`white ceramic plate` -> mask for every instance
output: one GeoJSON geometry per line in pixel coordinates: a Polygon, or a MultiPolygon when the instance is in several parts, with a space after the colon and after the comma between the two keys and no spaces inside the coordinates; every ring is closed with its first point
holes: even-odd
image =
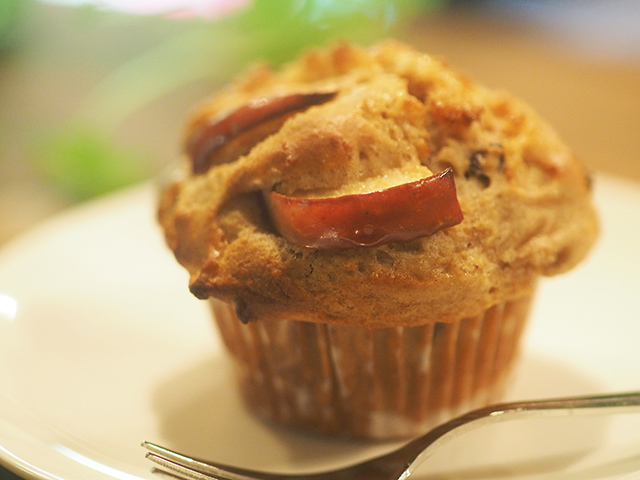
{"type": "MultiPolygon", "coordinates": [[[[206,306],[188,294],[186,273],[174,262],[154,222],[154,189],[148,184],[69,211],[34,229],[5,248],[0,257],[0,463],[28,478],[55,480],[155,479],[139,442],[149,440],[196,455],[239,465],[298,471],[338,465],[390,447],[306,435],[261,423],[248,414],[239,402],[226,360],[211,324],[206,306]]],[[[527,336],[517,377],[508,395],[515,399],[640,389],[640,186],[616,178],[598,177],[596,195],[603,222],[603,235],[593,255],[572,273],[543,282],[527,336]]],[[[524,422],[483,429],[448,446],[420,468],[412,478],[558,478],[558,472],[568,479],[619,478],[640,470],[640,414],[602,418],[524,422]]]]}

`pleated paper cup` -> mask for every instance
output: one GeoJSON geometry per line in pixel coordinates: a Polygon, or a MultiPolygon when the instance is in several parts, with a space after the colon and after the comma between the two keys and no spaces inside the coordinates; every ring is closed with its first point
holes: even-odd
{"type": "Polygon", "coordinates": [[[531,295],[492,306],[478,316],[445,323],[429,323],[422,326],[372,329],[286,320],[257,322],[242,324],[237,318],[233,307],[216,299],[211,299],[215,319],[225,345],[233,359],[242,396],[250,409],[265,419],[322,433],[376,439],[404,438],[417,435],[454,416],[499,400],[514,363],[531,301],[531,295]]]}

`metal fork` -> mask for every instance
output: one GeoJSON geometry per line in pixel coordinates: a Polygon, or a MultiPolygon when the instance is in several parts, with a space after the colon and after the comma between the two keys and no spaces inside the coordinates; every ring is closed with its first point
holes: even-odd
{"type": "Polygon", "coordinates": [[[640,392],[632,392],[606,395],[574,397],[507,403],[499,404],[475,410],[442,424],[424,435],[413,440],[396,450],[378,457],[340,469],[308,474],[280,474],[247,469],[197,460],[149,442],[143,442],[142,446],[147,450],[146,457],[154,463],[154,469],[184,480],[381,480],[404,480],[422,463],[440,447],[457,436],[488,423],[530,417],[545,417],[575,415],[640,412],[640,392]]]}

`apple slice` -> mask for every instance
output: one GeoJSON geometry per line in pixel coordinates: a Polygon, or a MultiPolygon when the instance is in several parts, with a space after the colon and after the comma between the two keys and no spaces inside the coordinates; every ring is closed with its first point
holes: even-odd
{"type": "Polygon", "coordinates": [[[407,241],[433,234],[440,230],[461,223],[463,216],[456,193],[453,173],[450,168],[440,173],[415,181],[372,192],[320,198],[306,198],[285,196],[273,190],[264,195],[273,221],[280,234],[292,244],[313,248],[335,248],[368,247],[398,241],[407,241]]]}
{"type": "Polygon", "coordinates": [[[257,98],[231,112],[215,116],[196,126],[195,131],[187,140],[186,149],[192,161],[193,174],[204,173],[213,165],[233,160],[244,153],[237,153],[238,148],[242,148],[245,153],[258,142],[270,134],[275,132],[290,114],[327,101],[334,97],[337,92],[318,92],[314,93],[299,93],[281,96],[257,98]],[[258,131],[256,135],[248,135],[243,144],[234,149],[234,154],[228,155],[217,155],[229,142],[245,133],[263,126],[270,122],[272,124],[258,131]],[[281,122],[274,121],[281,118],[281,122]]]}

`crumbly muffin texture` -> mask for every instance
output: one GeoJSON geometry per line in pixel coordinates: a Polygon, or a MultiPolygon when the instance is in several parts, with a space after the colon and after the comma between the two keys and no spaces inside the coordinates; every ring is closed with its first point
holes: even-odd
{"type": "Polygon", "coordinates": [[[205,172],[193,173],[189,154],[182,159],[183,173],[162,191],[158,216],[169,244],[179,262],[190,272],[190,290],[199,298],[217,297],[234,305],[241,321],[284,319],[369,327],[413,326],[474,316],[492,305],[531,294],[538,276],[559,274],[573,267],[585,256],[597,235],[597,223],[591,201],[588,174],[572,152],[531,108],[508,93],[486,89],[438,59],[391,40],[366,49],[343,43],[313,51],[278,71],[258,65],[204,103],[193,114],[186,128],[185,145],[211,120],[255,100],[294,93],[336,92],[331,99],[292,114],[270,131],[242,137],[227,149],[227,158],[213,163],[205,172]],[[452,168],[464,220],[459,224],[418,239],[364,248],[320,249],[297,246],[284,239],[275,228],[263,201],[263,192],[274,190],[292,196],[339,196],[407,182],[446,170],[452,168]]]}

